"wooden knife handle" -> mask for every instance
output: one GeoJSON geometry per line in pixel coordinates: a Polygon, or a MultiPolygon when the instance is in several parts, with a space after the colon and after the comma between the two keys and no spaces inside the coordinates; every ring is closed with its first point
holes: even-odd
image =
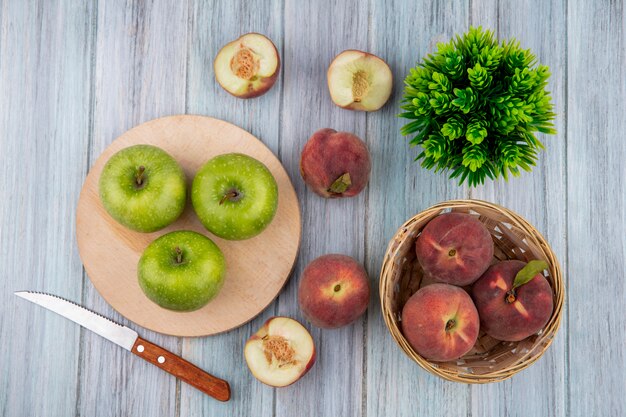
{"type": "Polygon", "coordinates": [[[207,373],[189,362],[157,345],[138,337],[131,351],[138,356],[164,370],[201,391],[221,401],[228,401],[230,398],[230,388],[228,382],[213,376],[207,373]]]}

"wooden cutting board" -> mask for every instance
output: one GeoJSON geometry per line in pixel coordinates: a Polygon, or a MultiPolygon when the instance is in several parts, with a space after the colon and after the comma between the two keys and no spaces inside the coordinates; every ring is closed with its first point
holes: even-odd
{"type": "Polygon", "coordinates": [[[255,317],[274,300],[290,275],[298,252],[301,234],[301,221],[297,196],[285,170],[275,155],[260,141],[248,132],[229,123],[209,117],[182,115],[155,119],[129,130],[114,141],[100,156],[89,173],[83,186],[77,208],[77,239],[80,256],[90,279],[104,299],[123,316],[141,326],[161,333],[179,336],[202,336],[215,334],[238,327],[255,317]],[[273,221],[259,236],[243,241],[230,241],[221,239],[209,233],[198,220],[189,201],[183,214],[175,223],[160,231],[146,234],[132,231],[119,224],[107,214],[99,199],[98,184],[103,166],[113,154],[123,148],[137,144],[152,144],[165,150],[179,162],[186,174],[189,190],[195,173],[205,162],[216,155],[232,152],[244,153],[264,163],[272,173],[278,185],[279,197],[277,212],[273,221]],[[224,286],[218,296],[202,309],[192,312],[174,312],[160,307],[148,299],[139,287],[137,277],[137,263],[144,249],[156,238],[168,232],[181,229],[197,231],[210,237],[222,250],[228,263],[224,286]]]}

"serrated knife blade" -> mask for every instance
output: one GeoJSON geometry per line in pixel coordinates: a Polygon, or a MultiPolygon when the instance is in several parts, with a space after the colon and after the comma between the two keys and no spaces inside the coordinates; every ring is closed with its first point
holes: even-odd
{"type": "Polygon", "coordinates": [[[133,330],[72,302],[57,296],[45,293],[28,291],[19,291],[14,294],[18,296],[39,305],[60,315],[82,326],[130,351],[138,338],[138,334],[133,330]]]}
{"type": "Polygon", "coordinates": [[[66,299],[50,294],[32,291],[17,291],[15,295],[39,305],[68,319],[111,341],[156,366],[166,371],[203,392],[221,401],[229,401],[231,393],[228,382],[207,373],[191,363],[168,351],[138,336],[137,332],[125,326],[119,324],[103,316],[66,299]]]}

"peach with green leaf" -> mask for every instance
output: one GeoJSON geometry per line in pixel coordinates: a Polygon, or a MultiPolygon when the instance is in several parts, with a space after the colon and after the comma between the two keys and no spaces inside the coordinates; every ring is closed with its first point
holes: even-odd
{"type": "Polygon", "coordinates": [[[547,280],[541,272],[549,266],[545,261],[534,260],[527,264],[518,260],[508,260],[492,265],[472,287],[472,296],[481,318],[481,327],[490,336],[496,339],[506,341],[520,341],[538,332],[546,325],[553,311],[553,292],[547,280]]]}
{"type": "Polygon", "coordinates": [[[354,134],[346,132],[338,132],[334,129],[326,128],[317,131],[312,135],[303,148],[300,161],[300,172],[305,183],[317,194],[325,198],[352,197],[361,192],[368,183],[371,169],[371,161],[369,152],[365,143],[354,134]]]}

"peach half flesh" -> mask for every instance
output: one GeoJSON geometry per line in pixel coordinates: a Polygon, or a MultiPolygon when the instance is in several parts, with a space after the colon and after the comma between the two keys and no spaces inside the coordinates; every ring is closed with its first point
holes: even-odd
{"type": "Polygon", "coordinates": [[[244,350],[244,355],[250,371],[258,380],[267,385],[275,387],[282,387],[292,384],[305,375],[315,362],[316,354],[313,340],[308,330],[295,320],[287,317],[272,317],[247,341],[244,350]]]}
{"type": "Polygon", "coordinates": [[[234,96],[241,98],[250,98],[257,97],[267,92],[274,84],[278,76],[280,68],[280,60],[278,52],[272,41],[263,35],[256,33],[248,33],[225,45],[218,53],[214,62],[215,77],[220,86],[234,96]]]}
{"type": "Polygon", "coordinates": [[[366,52],[355,50],[346,50],[335,57],[328,69],[327,76],[329,89],[332,101],[338,106],[349,110],[368,111],[375,111],[381,108],[388,100],[391,94],[393,81],[393,75],[387,63],[375,55],[366,52]]]}

